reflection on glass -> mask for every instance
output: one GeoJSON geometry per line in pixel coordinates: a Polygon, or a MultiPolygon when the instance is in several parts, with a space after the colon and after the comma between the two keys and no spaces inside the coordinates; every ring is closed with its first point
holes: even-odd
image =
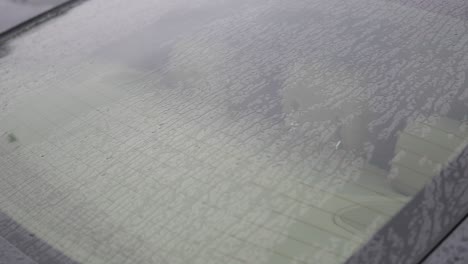
{"type": "MultiPolygon", "coordinates": [[[[0,209],[45,241],[77,261],[87,263],[341,263],[408,202],[416,192],[466,145],[468,137],[467,94],[463,71],[467,61],[466,27],[463,20],[395,2],[354,0],[344,8],[340,1],[245,3],[199,1],[200,5],[183,8],[178,6],[149,26],[118,34],[118,41],[108,40],[74,60],[66,58],[61,61],[50,52],[37,60],[40,65],[27,65],[28,74],[20,74],[24,68],[15,66],[22,55],[18,52],[6,56],[0,70],[0,82],[5,93],[0,121],[0,189],[0,209]]],[[[99,5],[88,2],[68,15],[77,17],[99,5]]],[[[74,50],[73,44],[64,47],[57,40],[57,53],[74,50]]],[[[82,31],[97,38],[101,34],[93,27],[82,31]]],[[[39,45],[33,51],[36,55],[45,48],[39,45]]],[[[17,42],[29,41],[27,34],[17,42]]],[[[75,44],[81,49],[85,39],[75,44]]]]}

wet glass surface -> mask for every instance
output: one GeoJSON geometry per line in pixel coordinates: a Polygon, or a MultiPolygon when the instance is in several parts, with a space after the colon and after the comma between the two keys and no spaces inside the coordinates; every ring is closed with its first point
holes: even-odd
{"type": "Polygon", "coordinates": [[[43,240],[79,262],[92,263],[341,263],[408,202],[417,191],[466,145],[468,136],[468,32],[466,16],[456,10],[468,5],[456,0],[449,3],[395,0],[235,1],[144,1],[131,5],[126,1],[95,1],[86,2],[68,14],[11,42],[12,51],[0,61],[0,209],[43,240]]]}

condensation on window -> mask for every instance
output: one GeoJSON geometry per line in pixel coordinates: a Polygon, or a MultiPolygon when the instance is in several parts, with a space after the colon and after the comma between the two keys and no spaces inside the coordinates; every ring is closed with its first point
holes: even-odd
{"type": "Polygon", "coordinates": [[[129,5],[127,1],[95,1],[85,2],[66,15],[50,22],[10,42],[9,52],[0,62],[0,210],[52,246],[80,263],[341,263],[405,205],[417,191],[466,145],[468,136],[468,92],[467,88],[468,38],[466,21],[425,6],[394,1],[357,0],[275,1],[143,1],[129,5]]]}

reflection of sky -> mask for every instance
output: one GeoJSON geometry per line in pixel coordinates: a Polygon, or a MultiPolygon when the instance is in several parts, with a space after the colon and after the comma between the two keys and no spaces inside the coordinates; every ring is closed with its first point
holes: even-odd
{"type": "MultiPolygon", "coordinates": [[[[121,43],[107,56],[135,67],[156,67],[164,72],[161,81],[171,87],[177,82],[208,97],[211,92],[203,81],[209,80],[212,87],[229,98],[224,104],[230,115],[243,111],[261,111],[262,116],[281,120],[285,114],[289,115],[290,124],[301,125],[312,123],[329,127],[327,131],[320,130],[316,133],[336,142],[341,140],[344,146],[363,154],[373,149],[368,155],[374,164],[387,170],[397,139],[396,134],[409,122],[434,116],[446,116],[462,121],[467,108],[463,100],[464,84],[460,78],[452,86],[449,72],[440,69],[446,68],[449,62],[456,72],[464,68],[464,57],[454,47],[441,52],[435,48],[438,44],[445,45],[450,41],[462,41],[454,29],[443,38],[430,42],[423,37],[415,39],[410,31],[402,30],[403,23],[416,23],[416,19],[407,18],[404,22],[395,19],[393,13],[379,14],[366,13],[371,19],[380,19],[380,24],[349,28],[343,32],[341,21],[327,4],[319,3],[306,16],[302,10],[276,12],[252,19],[248,16],[242,17],[243,25],[232,26],[230,21],[198,29],[204,23],[202,17],[207,21],[230,14],[217,11],[209,18],[210,12],[193,12],[193,16],[182,20],[183,12],[169,15],[170,19],[164,18],[127,42],[121,43]],[[145,33],[155,28],[161,29],[157,37],[145,33]],[[358,41],[364,42],[352,50],[348,43],[358,41]],[[198,33],[193,37],[180,37],[190,35],[190,31],[198,33]],[[217,34],[210,35],[215,27],[217,34]],[[175,57],[168,59],[174,53],[175,57]]],[[[350,23],[359,23],[359,17],[340,14],[348,19],[350,23]]],[[[418,9],[403,8],[403,12],[411,13],[418,9]]],[[[399,10],[402,6],[381,4],[399,10]]],[[[324,143],[314,137],[313,143],[324,143]]]]}
{"type": "MultiPolygon", "coordinates": [[[[183,1],[155,5],[151,0],[132,7],[122,1],[116,8],[93,0],[46,27],[15,43],[15,52],[4,58],[4,66],[0,66],[2,133],[14,134],[17,141],[0,143],[2,173],[2,209],[50,243],[80,261],[91,263],[119,262],[182,263],[188,260],[221,262],[284,263],[291,260],[308,261],[322,254],[321,263],[338,263],[393,214],[407,199],[393,190],[387,182],[387,172],[372,161],[376,149],[382,148],[393,157],[396,133],[407,124],[430,122],[440,116],[451,116],[453,102],[466,100],[463,70],[467,61],[466,29],[462,21],[397,4],[362,0],[353,0],[344,8],[341,1],[289,1],[241,5],[236,1],[221,5],[208,2],[179,9],[183,1]],[[53,40],[43,36],[61,31],[60,23],[67,26],[80,25],[75,32],[64,31],[53,40]],[[94,17],[97,12],[106,9],[109,18],[94,17]],[[82,25],[83,19],[100,22],[82,25]]],[[[455,140],[464,135],[457,125],[452,125],[455,140]]],[[[424,137],[418,126],[412,133],[424,137]]]]}

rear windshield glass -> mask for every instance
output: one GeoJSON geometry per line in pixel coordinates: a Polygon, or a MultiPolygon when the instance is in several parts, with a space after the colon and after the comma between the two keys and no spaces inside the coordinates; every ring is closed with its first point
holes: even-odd
{"type": "Polygon", "coordinates": [[[76,261],[84,263],[341,263],[405,205],[417,191],[468,143],[468,28],[465,1],[362,0],[222,1],[95,1],[85,2],[68,13],[9,42],[0,59],[0,210],[44,242],[76,261]]]}

